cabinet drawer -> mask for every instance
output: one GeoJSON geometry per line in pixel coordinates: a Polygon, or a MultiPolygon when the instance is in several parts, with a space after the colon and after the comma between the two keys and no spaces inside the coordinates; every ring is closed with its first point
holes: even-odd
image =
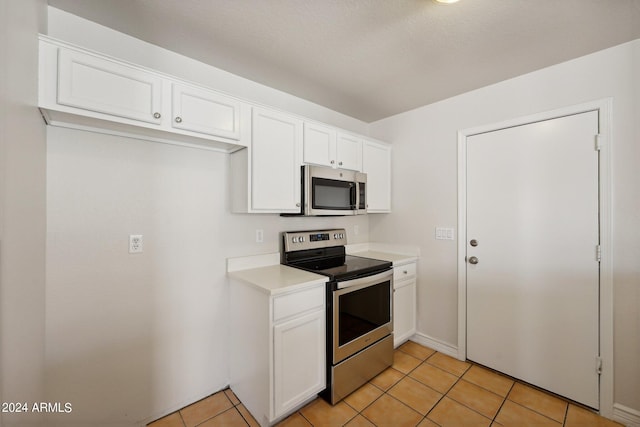
{"type": "Polygon", "coordinates": [[[416,263],[412,263],[395,267],[394,268],[394,281],[398,281],[410,278],[414,278],[416,275],[416,263]]]}
{"type": "Polygon", "coordinates": [[[284,319],[315,309],[324,308],[325,292],[325,288],[323,284],[322,286],[315,287],[292,293],[286,295],[278,296],[273,299],[273,312],[274,322],[284,319]]]}

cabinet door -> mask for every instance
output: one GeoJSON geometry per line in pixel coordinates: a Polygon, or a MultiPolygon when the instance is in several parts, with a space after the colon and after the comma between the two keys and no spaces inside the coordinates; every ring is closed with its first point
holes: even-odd
{"type": "Polygon", "coordinates": [[[311,123],[304,123],[304,150],[303,159],[304,163],[308,163],[325,166],[336,167],[336,132],[334,128],[311,123]]]}
{"type": "Polygon", "coordinates": [[[393,315],[394,327],[394,346],[396,347],[415,334],[416,328],[416,279],[404,281],[395,283],[394,288],[393,315]]]}
{"type": "Polygon", "coordinates": [[[357,136],[345,133],[338,133],[337,136],[336,150],[337,164],[338,168],[362,171],[362,140],[357,136]]]}
{"type": "Polygon", "coordinates": [[[260,108],[254,108],[252,118],[251,171],[251,204],[253,210],[269,212],[299,212],[301,203],[301,178],[303,126],[302,121],[289,115],[274,111],[260,108]]]}
{"type": "Polygon", "coordinates": [[[274,415],[277,417],[324,389],[326,384],[325,367],[326,356],[325,347],[325,310],[320,310],[274,326],[274,415]]]}
{"type": "Polygon", "coordinates": [[[391,211],[391,147],[388,145],[366,140],[363,142],[363,170],[367,175],[367,194],[368,200],[367,205],[367,211],[371,213],[391,211]]]}
{"type": "Polygon", "coordinates": [[[173,83],[172,92],[172,105],[173,109],[172,126],[176,128],[210,135],[239,140],[240,136],[239,125],[240,103],[234,99],[209,90],[177,83],[173,83]]]}
{"type": "Polygon", "coordinates": [[[160,124],[162,107],[162,79],[157,75],[132,67],[105,59],[69,50],[59,49],[58,60],[58,87],[57,102],[62,105],[79,108],[109,115],[151,123],[160,124]]]}

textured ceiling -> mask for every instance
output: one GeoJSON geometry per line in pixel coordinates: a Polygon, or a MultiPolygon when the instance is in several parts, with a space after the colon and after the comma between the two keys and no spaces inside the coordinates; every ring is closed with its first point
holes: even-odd
{"type": "Polygon", "coordinates": [[[368,122],[386,117],[512,77],[635,39],[640,37],[640,0],[464,0],[452,5],[440,5],[431,0],[49,0],[50,5],[236,74],[295,95],[368,122]]]}

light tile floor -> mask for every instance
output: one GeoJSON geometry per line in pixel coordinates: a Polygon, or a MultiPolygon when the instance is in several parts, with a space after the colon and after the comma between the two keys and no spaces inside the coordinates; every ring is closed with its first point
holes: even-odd
{"type": "MultiPolygon", "coordinates": [[[[620,427],[621,425],[565,400],[471,363],[463,362],[410,341],[395,350],[393,365],[333,407],[319,397],[277,425],[283,427],[336,426],[391,426],[395,427],[406,426],[558,426],[575,427],[579,426],[620,427]]],[[[172,427],[257,426],[258,424],[231,390],[226,389],[152,423],[148,427],[172,427]]]]}

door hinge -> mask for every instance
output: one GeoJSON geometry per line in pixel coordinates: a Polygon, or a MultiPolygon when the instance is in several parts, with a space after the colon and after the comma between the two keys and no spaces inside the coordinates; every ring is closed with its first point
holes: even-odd
{"type": "Polygon", "coordinates": [[[601,246],[602,245],[597,245],[596,248],[596,260],[597,262],[601,262],[602,255],[601,246]]]}
{"type": "Polygon", "coordinates": [[[596,134],[595,137],[595,149],[596,151],[600,151],[602,147],[603,143],[602,137],[600,134],[596,134]]]}
{"type": "Polygon", "coordinates": [[[599,376],[602,372],[602,358],[598,356],[596,358],[596,372],[599,376]]]}

